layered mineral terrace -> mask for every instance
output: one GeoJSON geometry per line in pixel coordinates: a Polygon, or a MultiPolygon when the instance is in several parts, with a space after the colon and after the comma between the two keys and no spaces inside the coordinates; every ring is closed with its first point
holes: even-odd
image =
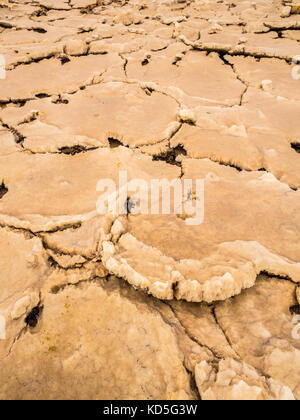
{"type": "MultiPolygon", "coordinates": [[[[229,399],[300,400],[300,12],[300,2],[272,0],[35,0],[0,0],[0,213],[0,399],[229,399]],[[129,179],[154,180],[204,180],[204,218],[201,224],[188,225],[187,214],[138,214],[127,196],[127,212],[98,213],[99,180],[108,179],[118,182],[120,170],[127,173],[129,179]]],[[[194,203],[198,200],[194,184],[189,196],[194,203]]]]}

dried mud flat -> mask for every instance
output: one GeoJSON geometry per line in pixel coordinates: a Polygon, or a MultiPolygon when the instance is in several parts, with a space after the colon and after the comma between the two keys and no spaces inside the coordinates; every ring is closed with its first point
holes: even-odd
{"type": "Polygon", "coordinates": [[[0,81],[0,384],[0,399],[268,399],[300,399],[300,288],[300,118],[300,72],[294,60],[300,53],[300,4],[296,2],[194,0],[161,1],[65,0],[15,1],[0,0],[0,52],[5,59],[6,75],[0,81]],[[116,181],[120,170],[127,171],[131,178],[205,179],[205,220],[199,227],[186,225],[186,215],[99,215],[96,210],[98,180],[108,178],[116,181]]]}

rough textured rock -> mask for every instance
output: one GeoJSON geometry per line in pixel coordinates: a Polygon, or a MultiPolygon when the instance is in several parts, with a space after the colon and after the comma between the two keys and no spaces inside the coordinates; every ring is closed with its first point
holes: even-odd
{"type": "Polygon", "coordinates": [[[199,389],[201,397],[204,400],[268,400],[294,400],[293,394],[288,387],[282,386],[279,382],[259,376],[257,372],[251,367],[245,363],[240,363],[232,359],[226,359],[219,362],[217,374],[214,370],[207,362],[202,362],[196,366],[195,373],[197,385],[199,389]]]}
{"type": "Polygon", "coordinates": [[[2,0],[0,7],[0,380],[0,399],[88,399],[287,400],[300,399],[300,138],[299,3],[278,0],[239,1],[219,0],[145,0],[141,3],[128,0],[50,0],[36,1],[2,0]],[[170,211],[165,211],[162,195],[140,194],[155,180],[180,192],[170,196],[170,211]],[[100,201],[104,179],[117,184],[118,208],[100,201]],[[179,190],[187,184],[188,192],[179,190]]]}
{"type": "Polygon", "coordinates": [[[260,370],[266,375],[282,382],[292,390],[296,398],[300,399],[299,386],[299,360],[300,343],[293,331],[295,327],[293,320],[294,315],[290,309],[296,304],[296,289],[294,285],[283,280],[264,278],[257,283],[255,288],[227,302],[220,304],[216,309],[216,316],[235,350],[243,360],[260,370]]]}
{"type": "Polygon", "coordinates": [[[111,399],[122,398],[129,399],[154,398],[160,399],[193,398],[193,392],[190,387],[189,376],[183,365],[183,355],[178,346],[174,330],[164,322],[158,312],[150,309],[147,304],[136,296],[123,296],[118,285],[102,286],[93,283],[77,288],[66,288],[57,294],[47,294],[41,321],[35,329],[27,332],[15,345],[13,351],[5,360],[4,365],[8,368],[3,373],[3,377],[10,374],[11,380],[5,384],[1,381],[1,397],[12,398],[17,396],[22,399],[30,397],[50,399],[66,398],[111,399]],[[54,380],[59,374],[60,378],[59,384],[54,380]],[[11,370],[12,363],[16,368],[11,370]]]}

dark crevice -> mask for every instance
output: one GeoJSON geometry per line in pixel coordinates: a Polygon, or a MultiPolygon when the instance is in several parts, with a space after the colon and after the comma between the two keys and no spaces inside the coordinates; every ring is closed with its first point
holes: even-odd
{"type": "Polygon", "coordinates": [[[142,88],[147,96],[151,96],[154,91],[154,89],[150,87],[145,87],[143,88],[142,88]]]}
{"type": "Polygon", "coordinates": [[[269,278],[276,278],[282,280],[286,280],[292,282],[294,284],[295,284],[294,282],[289,276],[279,275],[272,273],[271,273],[267,271],[262,271],[258,274],[263,275],[269,278]]]}
{"type": "Polygon", "coordinates": [[[130,197],[128,197],[124,204],[126,212],[128,213],[126,214],[131,214],[132,210],[135,208],[136,204],[130,197]]]}
{"type": "Polygon", "coordinates": [[[34,328],[37,326],[38,322],[43,310],[43,306],[37,305],[39,306],[34,307],[25,319],[25,322],[29,327],[34,328]]]}
{"type": "Polygon", "coordinates": [[[46,32],[48,31],[43,28],[39,27],[35,27],[28,29],[34,32],[41,33],[45,34],[43,33],[48,33],[46,32]]]}
{"type": "Polygon", "coordinates": [[[298,153],[300,153],[300,143],[296,142],[292,142],[294,143],[291,143],[291,147],[298,153]]]}
{"type": "Polygon", "coordinates": [[[123,144],[120,140],[113,138],[110,137],[109,139],[108,137],[109,147],[113,149],[113,148],[117,148],[118,147],[123,146],[123,144]]]}
{"type": "Polygon", "coordinates": [[[232,163],[219,161],[220,160],[213,160],[212,158],[208,158],[214,162],[218,163],[220,165],[230,167],[240,172],[244,171],[243,170],[247,171],[251,171],[249,169],[245,169],[236,165],[232,163]]]}
{"type": "Polygon", "coordinates": [[[24,106],[25,106],[26,102],[30,100],[31,99],[12,99],[14,100],[10,100],[6,101],[0,100],[0,105],[1,107],[5,107],[11,104],[13,104],[20,108],[24,106]]]}
{"type": "Polygon", "coordinates": [[[293,306],[292,306],[289,308],[291,315],[300,315],[300,305],[298,304],[293,306]]]}
{"type": "Polygon", "coordinates": [[[80,13],[83,14],[94,14],[94,9],[101,6],[101,2],[99,1],[98,0],[95,4],[89,5],[85,7],[81,8],[80,9],[80,13]]]}
{"type": "MultiPolygon", "coordinates": [[[[179,283],[177,280],[176,283],[175,281],[172,285],[172,288],[174,296],[175,296],[175,292],[177,291],[179,283]]],[[[175,311],[172,309],[174,308],[170,308],[173,310],[175,316],[175,311]]]]}
{"type": "Polygon", "coordinates": [[[14,128],[9,126],[9,125],[2,123],[2,125],[5,129],[6,128],[14,135],[15,141],[18,144],[22,144],[25,139],[25,137],[14,128]]]}
{"type": "Polygon", "coordinates": [[[202,400],[199,390],[197,386],[195,377],[193,372],[189,370],[185,364],[184,362],[183,365],[189,377],[190,385],[190,387],[192,391],[195,395],[198,400],[202,400]]]}
{"type": "Polygon", "coordinates": [[[38,93],[40,94],[36,94],[35,97],[39,99],[44,99],[49,97],[51,95],[44,93],[38,93]]]}
{"type": "Polygon", "coordinates": [[[225,65],[230,66],[232,70],[236,76],[239,81],[245,86],[245,88],[242,94],[241,93],[240,101],[239,105],[242,106],[243,104],[243,100],[245,95],[248,90],[248,86],[247,84],[239,75],[236,70],[233,63],[232,63],[225,58],[225,54],[226,55],[228,54],[220,53],[219,52],[219,56],[222,61],[225,65]]]}
{"type": "MultiPolygon", "coordinates": [[[[127,58],[123,58],[124,61],[123,68],[125,76],[126,78],[127,76],[127,70],[128,60],[127,58]]],[[[122,56],[121,57],[122,59],[122,56]]]]}
{"type": "Polygon", "coordinates": [[[52,268],[59,268],[59,264],[55,261],[53,257],[50,256],[48,259],[48,265],[52,268]]]}
{"type": "Polygon", "coordinates": [[[95,150],[96,148],[97,147],[91,148],[86,148],[85,146],[79,145],[75,145],[73,146],[66,146],[59,148],[59,153],[62,154],[69,155],[73,156],[80,153],[85,153],[90,150],[95,150]]]}
{"type": "Polygon", "coordinates": [[[46,16],[48,12],[48,9],[46,7],[42,6],[40,6],[40,8],[32,13],[30,16],[31,17],[37,17],[46,16]]]}
{"type": "Polygon", "coordinates": [[[1,199],[7,194],[8,190],[8,189],[4,183],[3,181],[2,184],[0,186],[0,199],[1,199]]]}
{"type": "Polygon", "coordinates": [[[55,104],[68,104],[69,102],[69,100],[61,97],[61,95],[57,95],[59,96],[57,98],[52,100],[51,102],[55,104]]]}
{"type": "Polygon", "coordinates": [[[165,152],[153,156],[153,161],[164,161],[169,164],[179,166],[180,168],[181,164],[181,163],[176,160],[178,156],[184,156],[188,155],[186,149],[181,145],[179,145],[174,148],[171,148],[165,152]]]}
{"type": "Polygon", "coordinates": [[[60,60],[62,65],[63,65],[71,61],[69,57],[66,55],[61,55],[58,57],[60,60]]]}

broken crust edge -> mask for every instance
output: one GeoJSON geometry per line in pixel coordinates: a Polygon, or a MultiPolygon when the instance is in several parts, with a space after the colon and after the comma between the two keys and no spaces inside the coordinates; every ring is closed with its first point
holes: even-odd
{"type": "Polygon", "coordinates": [[[97,210],[83,214],[73,215],[51,216],[45,216],[37,214],[25,214],[20,218],[6,214],[0,213],[0,226],[4,226],[11,227],[17,229],[22,229],[30,231],[34,233],[45,232],[49,232],[67,228],[88,221],[92,219],[98,215],[97,210]]]}
{"type": "Polygon", "coordinates": [[[104,241],[102,245],[102,261],[105,268],[112,274],[124,279],[134,287],[142,289],[157,298],[165,300],[185,300],[189,302],[204,302],[211,303],[215,301],[225,300],[241,293],[243,289],[247,289],[253,287],[259,274],[265,272],[271,275],[285,278],[298,283],[300,279],[300,264],[273,253],[257,242],[245,241],[226,242],[219,245],[214,253],[201,261],[197,260],[183,260],[177,261],[170,257],[165,256],[157,249],[140,242],[128,232],[121,236],[116,245],[109,241],[104,241]],[[152,266],[154,271],[153,276],[149,277],[143,270],[135,267],[134,261],[128,257],[132,249],[144,263],[143,267],[152,266]],[[201,279],[186,278],[182,273],[195,265],[201,279]],[[216,266],[221,267],[223,274],[212,276],[205,274],[205,269],[212,269],[216,266]],[[163,278],[155,277],[160,268],[164,273],[163,278]],[[229,256],[231,262],[226,264],[229,256]],[[234,259],[234,267],[232,261],[234,259]]]}
{"type": "Polygon", "coordinates": [[[196,365],[194,374],[197,387],[202,400],[281,400],[285,401],[290,400],[295,400],[292,390],[277,380],[260,375],[253,367],[244,362],[240,362],[233,359],[226,359],[219,361],[215,371],[214,366],[205,361],[200,362],[196,365]]]}

